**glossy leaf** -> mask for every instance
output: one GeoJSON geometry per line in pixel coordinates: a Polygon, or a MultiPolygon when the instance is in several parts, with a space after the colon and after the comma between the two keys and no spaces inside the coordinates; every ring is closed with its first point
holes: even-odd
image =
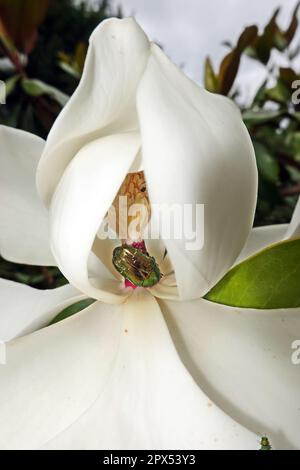
{"type": "Polygon", "coordinates": [[[17,74],[10,77],[10,78],[6,80],[5,85],[6,91],[6,95],[7,97],[11,95],[15,89],[16,86],[20,78],[20,75],[17,74]]]}
{"type": "Polygon", "coordinates": [[[245,308],[267,309],[290,308],[300,307],[300,239],[294,239],[273,245],[263,250],[231,269],[205,297],[208,300],[222,304],[245,308]]]}
{"type": "Polygon", "coordinates": [[[283,115],[283,111],[281,110],[265,110],[261,109],[259,110],[248,110],[243,113],[243,119],[246,123],[253,124],[262,124],[271,121],[277,120],[283,115]]]}
{"type": "Polygon", "coordinates": [[[217,93],[219,91],[219,87],[218,78],[215,73],[210,59],[211,58],[207,57],[205,63],[204,79],[205,87],[208,91],[217,93]]]}
{"type": "Polygon", "coordinates": [[[73,315],[78,313],[89,306],[96,301],[93,299],[84,299],[66,308],[61,312],[51,321],[50,325],[54,324],[63,320],[73,315]]]}
{"type": "Polygon", "coordinates": [[[257,105],[263,104],[265,99],[265,91],[268,81],[268,79],[265,79],[259,87],[255,94],[250,109],[250,113],[252,109],[252,108],[257,105]]]}
{"type": "Polygon", "coordinates": [[[257,164],[259,172],[263,177],[271,182],[276,183],[278,182],[279,174],[279,166],[278,161],[274,159],[273,155],[271,154],[266,146],[258,142],[254,142],[254,147],[256,156],[257,164]]]}
{"type": "Polygon", "coordinates": [[[87,46],[83,41],[77,43],[74,54],[68,54],[64,52],[59,52],[58,56],[60,61],[58,63],[62,70],[63,70],[70,75],[76,78],[76,79],[80,79],[82,74],[86,56],[87,52],[87,46]]]}
{"type": "Polygon", "coordinates": [[[281,104],[285,104],[289,101],[291,96],[291,92],[289,88],[287,88],[283,81],[279,79],[276,85],[272,88],[265,90],[265,92],[266,98],[270,100],[281,104]]]}
{"type": "Polygon", "coordinates": [[[245,49],[254,41],[257,36],[258,31],[257,26],[253,25],[246,28],[240,36],[236,46],[230,53],[226,55],[221,63],[219,73],[218,79],[219,83],[219,92],[225,95],[227,95],[231,89],[237,74],[239,67],[241,56],[245,49]]]}
{"type": "Polygon", "coordinates": [[[69,98],[68,96],[56,88],[41,81],[36,79],[23,79],[22,82],[22,86],[25,92],[31,96],[38,97],[43,95],[47,95],[59,103],[63,107],[67,102],[69,98]]]}

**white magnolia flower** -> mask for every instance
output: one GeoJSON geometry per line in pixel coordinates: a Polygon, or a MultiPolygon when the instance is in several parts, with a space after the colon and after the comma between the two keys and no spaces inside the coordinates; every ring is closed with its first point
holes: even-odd
{"type": "Polygon", "coordinates": [[[299,310],[261,310],[239,309],[212,303],[201,298],[235,262],[270,244],[299,231],[300,221],[299,206],[290,225],[251,229],[256,200],[257,177],[252,145],[237,110],[229,100],[206,92],[187,79],[147,37],[133,19],[113,20],[102,23],[92,35],[84,73],[78,88],[56,121],[46,143],[37,137],[21,131],[0,127],[0,249],[3,256],[13,261],[41,265],[58,265],[71,284],[51,291],[40,291],[8,281],[0,280],[0,339],[7,341],[7,364],[0,367],[0,448],[98,449],[151,448],[255,449],[259,447],[257,434],[267,434],[273,446],[279,448],[299,447],[300,387],[299,369],[291,361],[291,342],[299,337],[300,323],[299,310]],[[205,203],[205,243],[202,250],[187,251],[184,239],[151,241],[149,250],[166,276],[152,288],[125,288],[112,264],[113,241],[97,238],[98,230],[126,175],[143,168],[151,203],[205,203]],[[66,306],[88,296],[98,300],[78,314],[51,326],[46,326],[66,306]],[[38,190],[50,212],[41,203],[35,189],[35,170],[38,174],[38,190]],[[168,276],[168,259],[176,276],[168,276]],[[50,238],[48,234],[48,212],[50,216],[50,238]]]}

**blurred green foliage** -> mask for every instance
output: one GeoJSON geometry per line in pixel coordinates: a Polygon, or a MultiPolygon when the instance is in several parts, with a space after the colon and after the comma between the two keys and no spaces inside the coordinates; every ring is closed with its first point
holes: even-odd
{"type": "MultiPolygon", "coordinates": [[[[300,78],[300,71],[295,70],[292,64],[300,52],[300,46],[297,41],[299,3],[297,4],[287,28],[283,31],[278,24],[279,8],[274,13],[261,33],[255,25],[250,25],[242,32],[236,44],[224,43],[230,49],[221,62],[219,68],[215,70],[211,60],[207,58],[205,65],[204,84],[209,91],[229,96],[240,106],[244,121],[253,140],[259,173],[259,193],[255,225],[289,222],[297,198],[300,192],[300,105],[292,102],[293,83],[300,78]],[[266,78],[257,91],[251,103],[241,105],[239,90],[235,84],[240,71],[240,65],[245,56],[265,67],[266,78]],[[289,66],[278,68],[273,59],[273,51],[285,58],[289,66]]],[[[109,0],[100,0],[92,10],[84,1],[75,3],[71,0],[0,0],[0,80],[6,81],[7,103],[0,106],[0,123],[29,131],[45,138],[58,114],[77,86],[82,73],[90,34],[101,21],[111,16],[122,16],[121,10],[113,11],[109,0]]],[[[55,287],[66,282],[57,268],[33,267],[13,264],[0,259],[0,276],[40,288],[55,287]]]]}
{"type": "Polygon", "coordinates": [[[62,107],[77,86],[81,75],[88,45],[89,36],[99,23],[110,16],[121,16],[121,10],[113,11],[108,0],[99,0],[93,9],[89,8],[85,2],[75,3],[71,0],[0,0],[0,79],[6,82],[7,98],[7,104],[0,107],[0,123],[29,131],[45,138],[62,107]],[[1,57],[6,58],[6,62],[1,63],[1,57]]]}
{"type": "Polygon", "coordinates": [[[300,79],[300,73],[293,68],[293,62],[300,52],[299,44],[295,44],[296,34],[298,30],[298,17],[299,3],[297,3],[288,26],[286,30],[282,30],[278,24],[279,7],[273,14],[260,35],[256,25],[248,26],[241,34],[235,46],[225,42],[230,49],[221,62],[217,73],[214,69],[210,58],[206,58],[204,78],[205,88],[212,92],[230,96],[240,106],[244,121],[249,131],[254,145],[259,175],[259,189],[255,225],[289,222],[294,207],[300,191],[300,104],[291,99],[295,89],[300,87],[295,81],[300,79]],[[251,103],[246,106],[239,103],[239,91],[235,84],[240,70],[241,58],[249,57],[265,68],[265,79],[257,91],[251,103]],[[286,67],[279,67],[275,65],[281,60],[290,65],[286,67]],[[275,62],[272,55],[274,50],[278,54],[275,62]]]}

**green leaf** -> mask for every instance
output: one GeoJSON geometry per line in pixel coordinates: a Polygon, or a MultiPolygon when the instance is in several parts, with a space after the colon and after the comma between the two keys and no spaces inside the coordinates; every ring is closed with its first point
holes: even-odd
{"type": "Polygon", "coordinates": [[[18,81],[19,81],[20,77],[20,75],[18,74],[12,76],[5,81],[6,97],[10,96],[13,92],[14,91],[18,81]]]}
{"type": "Polygon", "coordinates": [[[258,169],[260,174],[266,179],[274,183],[277,183],[279,178],[279,164],[277,160],[275,160],[273,156],[269,151],[267,147],[259,142],[253,142],[254,147],[255,151],[258,169]]]}
{"type": "Polygon", "coordinates": [[[266,78],[259,87],[253,99],[251,106],[251,108],[258,104],[264,103],[265,99],[265,91],[268,81],[266,78]]]}
{"type": "Polygon", "coordinates": [[[290,132],[287,136],[286,141],[286,145],[288,149],[290,155],[296,159],[297,160],[299,160],[300,156],[300,132],[298,131],[296,132],[290,132]]]}
{"type": "Polygon", "coordinates": [[[206,299],[217,303],[244,308],[268,309],[291,308],[300,307],[300,239],[295,239],[282,242],[271,246],[257,253],[231,269],[205,297],[206,299]]]}
{"type": "Polygon", "coordinates": [[[58,64],[60,68],[70,75],[76,78],[76,79],[80,79],[82,74],[86,56],[87,52],[87,44],[81,41],[77,43],[74,54],[68,54],[62,51],[58,53],[59,60],[58,64]]]}
{"type": "Polygon", "coordinates": [[[265,90],[265,94],[267,99],[283,104],[286,104],[290,102],[291,98],[291,89],[287,88],[283,81],[279,79],[277,83],[273,88],[265,90]]]}
{"type": "Polygon", "coordinates": [[[259,175],[258,188],[258,198],[256,212],[257,214],[264,215],[265,218],[269,217],[276,208],[281,202],[281,197],[279,192],[279,188],[273,183],[259,175]]]}
{"type": "Polygon", "coordinates": [[[204,77],[204,81],[205,87],[208,91],[216,93],[220,90],[219,89],[218,79],[213,69],[213,67],[211,61],[209,57],[207,57],[205,62],[204,77]]]}
{"type": "Polygon", "coordinates": [[[80,73],[73,67],[69,64],[66,63],[62,61],[59,61],[58,64],[59,66],[63,71],[77,79],[80,79],[80,73]]]}
{"type": "Polygon", "coordinates": [[[52,86],[45,83],[40,80],[36,79],[23,79],[21,83],[22,83],[22,87],[27,94],[34,97],[40,97],[38,96],[46,95],[53,99],[63,107],[67,103],[69,96],[52,86]]]}
{"type": "Polygon", "coordinates": [[[277,120],[279,118],[284,114],[284,111],[280,110],[248,110],[243,113],[243,120],[247,123],[252,124],[261,124],[265,122],[277,120]]]}
{"type": "Polygon", "coordinates": [[[93,299],[84,299],[66,308],[61,312],[51,321],[50,325],[54,324],[63,320],[77,313],[91,305],[91,304],[95,302],[95,300],[93,299]]]}
{"type": "Polygon", "coordinates": [[[24,108],[20,114],[19,121],[20,125],[22,129],[28,131],[26,132],[34,133],[35,129],[35,126],[34,111],[33,107],[29,102],[24,108]]]}

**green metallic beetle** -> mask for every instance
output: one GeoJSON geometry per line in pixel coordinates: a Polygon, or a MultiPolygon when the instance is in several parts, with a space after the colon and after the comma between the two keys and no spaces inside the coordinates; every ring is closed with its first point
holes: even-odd
{"type": "Polygon", "coordinates": [[[261,447],[260,450],[271,450],[272,448],[270,444],[269,439],[268,440],[267,436],[263,436],[261,439],[260,443],[261,447]]]}
{"type": "Polygon", "coordinates": [[[143,287],[151,287],[158,283],[162,276],[159,268],[154,258],[140,249],[129,245],[125,245],[114,248],[112,261],[115,268],[126,280],[130,281],[133,285],[143,287]]]}

